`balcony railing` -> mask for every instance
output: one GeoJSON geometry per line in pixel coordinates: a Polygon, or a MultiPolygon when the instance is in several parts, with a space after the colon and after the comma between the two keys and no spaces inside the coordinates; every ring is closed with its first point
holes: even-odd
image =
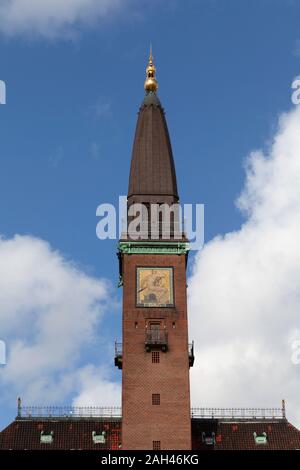
{"type": "Polygon", "coordinates": [[[189,357],[189,367],[193,367],[195,358],[194,355],[194,341],[188,345],[189,357]]]}
{"type": "MultiPolygon", "coordinates": [[[[145,347],[146,351],[149,352],[154,348],[159,348],[165,352],[168,350],[168,336],[166,331],[162,330],[158,331],[150,331],[146,332],[145,347]]],[[[118,369],[122,369],[123,362],[123,358],[122,343],[118,342],[115,342],[115,353],[114,364],[118,369]]],[[[189,363],[189,367],[193,367],[195,358],[194,355],[194,341],[188,345],[189,363]]]]}
{"type": "Polygon", "coordinates": [[[122,343],[119,343],[115,342],[115,357],[114,362],[116,367],[118,367],[118,369],[122,369],[122,343]]]}
{"type": "Polygon", "coordinates": [[[148,353],[151,349],[159,347],[162,351],[166,352],[168,349],[168,334],[166,330],[148,330],[150,331],[146,331],[145,342],[145,348],[148,353]]]}

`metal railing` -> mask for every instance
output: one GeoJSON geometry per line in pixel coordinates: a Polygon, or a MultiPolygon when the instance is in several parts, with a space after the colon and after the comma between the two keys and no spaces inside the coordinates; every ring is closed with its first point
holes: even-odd
{"type": "Polygon", "coordinates": [[[147,345],[154,346],[158,345],[159,346],[168,344],[168,334],[166,330],[153,330],[149,329],[151,330],[146,331],[145,340],[145,344],[147,345]]]}
{"type": "MultiPolygon", "coordinates": [[[[122,415],[121,407],[85,407],[63,406],[23,406],[18,403],[18,418],[100,418],[120,419],[122,415]]],[[[270,419],[274,420],[281,419],[286,419],[285,404],[283,401],[282,408],[213,408],[195,407],[191,409],[191,418],[214,419],[247,419],[251,420],[256,419],[270,419]]]]}
{"type": "Polygon", "coordinates": [[[122,356],[122,343],[118,342],[115,342],[115,356],[118,357],[122,356]]]}
{"type": "Polygon", "coordinates": [[[219,419],[260,419],[285,419],[285,408],[219,408],[207,408],[195,407],[191,409],[191,417],[194,418],[219,419]]]}
{"type": "Polygon", "coordinates": [[[115,354],[114,363],[116,367],[121,370],[122,368],[123,363],[122,350],[122,343],[115,342],[115,354]]]}
{"type": "Polygon", "coordinates": [[[194,354],[194,341],[191,341],[193,342],[188,344],[189,361],[189,365],[191,368],[194,364],[195,357],[194,354]]]}
{"type": "Polygon", "coordinates": [[[121,407],[85,407],[63,406],[18,406],[18,418],[50,418],[54,417],[65,418],[92,418],[96,417],[103,418],[122,418],[121,407]]]}

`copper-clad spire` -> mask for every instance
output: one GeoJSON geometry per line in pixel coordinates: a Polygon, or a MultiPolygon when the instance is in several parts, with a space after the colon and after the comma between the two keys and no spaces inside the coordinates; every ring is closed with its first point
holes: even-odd
{"type": "Polygon", "coordinates": [[[146,94],[139,111],[134,142],[133,147],[129,182],[128,199],[128,205],[137,202],[147,203],[150,202],[157,202],[171,204],[178,201],[178,197],[176,175],[168,129],[165,117],[164,111],[158,98],[156,92],[158,86],[155,77],[155,66],[153,62],[152,49],[150,46],[150,54],[145,85],[146,94]]]}

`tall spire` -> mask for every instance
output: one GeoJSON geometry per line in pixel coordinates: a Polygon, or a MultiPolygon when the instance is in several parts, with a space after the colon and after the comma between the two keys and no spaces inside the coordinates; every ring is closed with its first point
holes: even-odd
{"type": "Polygon", "coordinates": [[[129,182],[128,199],[128,204],[139,202],[145,203],[158,201],[161,203],[166,203],[171,204],[178,201],[178,195],[175,169],[170,139],[164,112],[160,102],[156,93],[158,86],[155,76],[156,69],[153,61],[152,48],[150,45],[150,52],[148,65],[146,71],[146,76],[145,87],[146,93],[139,111],[134,142],[133,147],[129,182]]]}
{"type": "Polygon", "coordinates": [[[152,92],[156,92],[158,88],[158,83],[155,76],[156,72],[156,68],[153,62],[152,46],[150,43],[150,51],[148,64],[146,68],[146,78],[144,86],[146,93],[152,92]]]}

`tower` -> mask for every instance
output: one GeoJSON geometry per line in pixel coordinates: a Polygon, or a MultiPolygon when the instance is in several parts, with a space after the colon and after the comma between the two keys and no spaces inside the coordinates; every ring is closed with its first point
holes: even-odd
{"type": "Polygon", "coordinates": [[[187,302],[186,295],[186,271],[188,244],[184,234],[177,230],[181,225],[176,211],[171,211],[170,226],[166,227],[165,219],[162,214],[158,216],[156,225],[152,225],[153,207],[175,207],[179,201],[173,155],[164,111],[157,95],[156,71],[151,51],[146,71],[145,96],[139,110],[133,147],[128,192],[128,234],[121,237],[119,244],[120,274],[122,279],[123,289],[122,349],[117,345],[115,363],[122,371],[122,448],[135,450],[142,449],[191,449],[190,391],[189,386],[189,368],[193,363],[193,349],[188,343],[187,302]],[[148,218],[143,213],[138,236],[132,234],[130,223],[134,218],[134,209],[138,204],[142,204],[148,218]]]}

